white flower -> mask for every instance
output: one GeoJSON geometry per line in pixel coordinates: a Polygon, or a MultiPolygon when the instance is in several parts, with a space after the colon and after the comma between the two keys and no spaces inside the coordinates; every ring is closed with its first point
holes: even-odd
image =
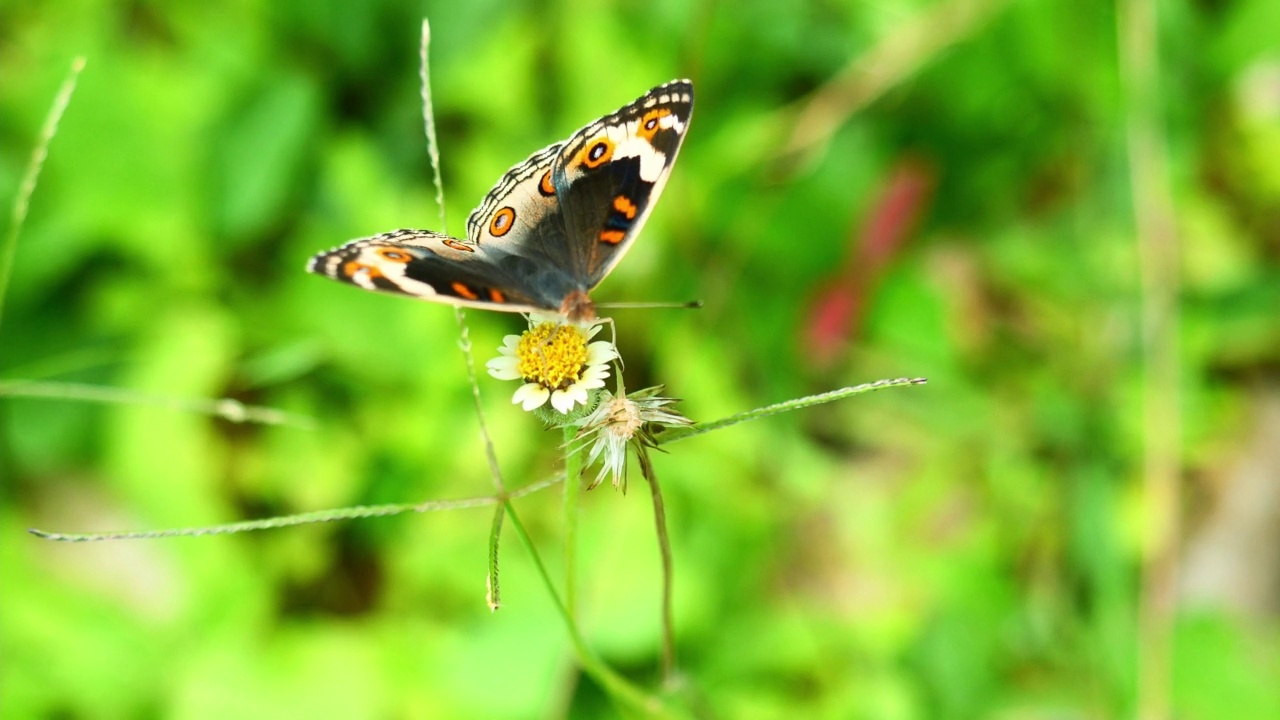
{"type": "Polygon", "coordinates": [[[648,426],[653,424],[671,427],[689,425],[692,421],[667,407],[676,400],[656,395],[663,389],[659,386],[616,397],[606,391],[601,394],[601,401],[593,411],[576,423],[582,428],[575,439],[583,445],[590,445],[586,467],[601,459],[600,471],[588,489],[596,487],[607,476],[611,476],[614,487],[626,490],[627,445],[633,443],[642,454],[647,448],[658,446],[648,426]]]}
{"type": "Polygon", "coordinates": [[[558,316],[551,319],[535,316],[530,318],[530,328],[520,335],[507,335],[499,349],[500,356],[489,361],[486,365],[490,375],[500,380],[523,380],[524,384],[514,392],[512,402],[519,404],[527,411],[535,410],[549,402],[558,413],[568,414],[578,405],[588,405],[591,391],[602,388],[609,373],[608,363],[618,356],[612,343],[605,341],[588,342],[601,329],[599,321],[583,326],[564,324],[558,316]]]}

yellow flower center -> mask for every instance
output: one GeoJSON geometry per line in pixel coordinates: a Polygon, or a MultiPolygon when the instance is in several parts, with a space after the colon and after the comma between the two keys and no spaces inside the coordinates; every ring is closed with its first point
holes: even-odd
{"type": "Polygon", "coordinates": [[[579,327],[549,322],[544,322],[522,334],[516,350],[519,372],[526,382],[535,382],[551,390],[563,389],[579,379],[588,357],[586,337],[579,327]]]}

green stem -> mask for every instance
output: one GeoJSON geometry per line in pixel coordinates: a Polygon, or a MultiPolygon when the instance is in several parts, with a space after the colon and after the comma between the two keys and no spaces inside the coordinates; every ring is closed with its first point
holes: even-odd
{"type": "Polygon", "coordinates": [[[504,506],[500,504],[496,507],[491,526],[488,559],[488,571],[486,587],[486,602],[492,613],[496,612],[501,604],[499,582],[499,547],[504,515],[504,506]]]}
{"type": "Polygon", "coordinates": [[[515,511],[513,504],[508,499],[503,505],[516,533],[529,552],[538,573],[564,622],[583,669],[592,678],[614,699],[648,716],[663,716],[667,711],[660,698],[649,695],[618,674],[598,657],[589,647],[582,636],[566,605],[561,599],[541,558],[515,511]]]}
{"type": "Polygon", "coordinates": [[[576,433],[577,428],[567,425],[564,429],[565,466],[564,506],[565,524],[564,544],[565,580],[565,596],[566,610],[571,623],[576,622],[577,614],[576,550],[577,544],[579,509],[581,493],[581,459],[572,442],[576,433]]]}
{"type": "Polygon", "coordinates": [[[646,448],[642,444],[636,449],[643,476],[650,484],[654,510],[656,529],[662,564],[662,606],[663,658],[662,673],[665,686],[670,687],[674,681],[675,657],[673,606],[673,583],[674,579],[673,560],[665,512],[665,506],[658,480],[646,448]]]}

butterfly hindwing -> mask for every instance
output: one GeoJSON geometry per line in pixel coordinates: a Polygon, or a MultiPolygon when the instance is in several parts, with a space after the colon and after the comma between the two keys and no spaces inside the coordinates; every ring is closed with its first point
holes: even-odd
{"type": "Polygon", "coordinates": [[[516,312],[544,309],[559,298],[539,298],[523,289],[548,283],[537,276],[543,270],[535,263],[498,247],[477,246],[445,235],[424,230],[398,230],[354,241],[314,257],[307,270],[369,290],[385,292],[473,307],[516,312]]]}

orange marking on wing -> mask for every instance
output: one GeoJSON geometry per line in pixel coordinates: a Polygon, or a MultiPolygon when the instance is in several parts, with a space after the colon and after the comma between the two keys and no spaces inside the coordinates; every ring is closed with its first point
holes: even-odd
{"type": "Polygon", "coordinates": [[[599,237],[600,241],[610,244],[617,244],[621,242],[625,236],[624,231],[614,230],[606,230],[601,232],[599,237]]]}
{"type": "Polygon", "coordinates": [[[452,282],[451,287],[457,295],[469,300],[476,300],[478,297],[474,291],[466,285],[460,282],[452,282]]]}
{"type": "Polygon", "coordinates": [[[636,206],[624,195],[620,195],[615,198],[613,205],[614,209],[622,214],[629,220],[634,220],[637,210],[636,206]]]}
{"type": "Polygon", "coordinates": [[[600,137],[590,142],[579,154],[575,160],[590,169],[594,169],[607,162],[611,159],[614,146],[606,137],[600,137]]]}
{"type": "Polygon", "coordinates": [[[503,207],[494,214],[489,225],[489,231],[495,237],[501,237],[508,233],[514,225],[515,215],[515,211],[510,207],[503,207]]]}
{"type": "Polygon", "coordinates": [[[451,238],[444,238],[441,242],[445,245],[455,250],[469,252],[475,252],[474,248],[468,245],[451,238]]]}
{"type": "Polygon", "coordinates": [[[551,181],[551,173],[549,169],[543,175],[539,184],[539,189],[542,194],[548,196],[553,196],[555,193],[555,188],[551,181]]]}
{"type": "Polygon", "coordinates": [[[670,108],[656,108],[646,113],[641,119],[637,131],[637,135],[651,141],[661,126],[660,119],[671,114],[670,108]]]}
{"type": "Polygon", "coordinates": [[[388,261],[402,263],[408,263],[413,257],[407,252],[391,248],[387,248],[378,248],[374,251],[377,255],[388,261]]]}
{"type": "Polygon", "coordinates": [[[496,303],[505,303],[506,299],[503,293],[496,289],[489,289],[489,295],[491,300],[496,303]]]}
{"type": "Polygon", "coordinates": [[[343,275],[349,279],[353,278],[362,270],[366,271],[370,278],[383,277],[383,273],[375,266],[365,264],[354,260],[348,262],[343,265],[343,275]]]}

